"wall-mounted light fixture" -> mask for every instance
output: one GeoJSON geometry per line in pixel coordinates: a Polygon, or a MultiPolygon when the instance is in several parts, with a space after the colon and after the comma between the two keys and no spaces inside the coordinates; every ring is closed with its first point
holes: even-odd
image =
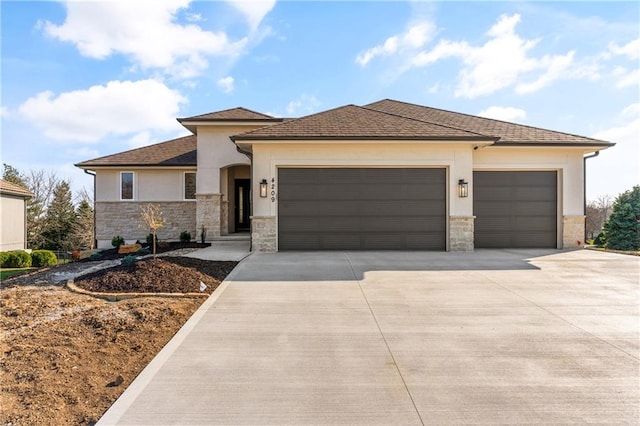
{"type": "Polygon", "coordinates": [[[262,198],[266,198],[268,194],[268,183],[266,179],[262,179],[260,183],[260,197],[262,198]]]}
{"type": "Polygon", "coordinates": [[[462,198],[467,197],[468,197],[468,182],[467,182],[463,179],[459,179],[458,184],[458,196],[462,198]]]}

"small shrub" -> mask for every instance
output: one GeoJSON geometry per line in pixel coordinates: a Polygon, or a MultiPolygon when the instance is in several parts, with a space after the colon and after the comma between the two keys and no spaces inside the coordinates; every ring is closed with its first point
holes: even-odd
{"type": "Polygon", "coordinates": [[[149,233],[146,238],[146,243],[151,246],[153,243],[153,234],[151,233],[149,233]]]}
{"type": "Polygon", "coordinates": [[[206,227],[204,226],[202,226],[201,229],[201,243],[204,244],[206,239],[207,231],[206,227]]]}
{"type": "Polygon", "coordinates": [[[114,238],[113,236],[111,243],[113,247],[118,248],[122,245],[123,245],[125,241],[124,241],[123,237],[119,236],[115,236],[114,238]]]}
{"type": "Polygon", "coordinates": [[[181,232],[179,238],[180,238],[180,242],[187,243],[191,241],[191,236],[190,232],[186,231],[182,231],[184,232],[181,232]]]}
{"type": "Polygon", "coordinates": [[[6,264],[9,257],[9,252],[0,252],[0,266],[1,268],[5,268],[7,267],[6,264]]]}
{"type": "Polygon", "coordinates": [[[132,255],[125,256],[127,257],[122,258],[121,263],[123,265],[130,265],[136,262],[137,261],[137,257],[132,255]]]}
{"type": "Polygon", "coordinates": [[[157,242],[158,247],[164,248],[168,248],[170,244],[167,241],[163,240],[162,240],[157,242]]]}
{"type": "Polygon", "coordinates": [[[102,258],[102,254],[98,253],[93,253],[89,258],[90,261],[96,261],[101,259],[102,258]]]}
{"type": "Polygon", "coordinates": [[[10,268],[26,268],[31,266],[32,262],[30,254],[24,251],[12,251],[7,253],[8,255],[4,263],[3,267],[10,268]]]}
{"type": "Polygon", "coordinates": [[[604,231],[603,233],[598,234],[593,243],[596,245],[601,246],[602,246],[606,243],[604,231]]]}
{"type": "Polygon", "coordinates": [[[32,261],[32,265],[36,267],[46,267],[53,266],[57,265],[58,260],[56,256],[52,251],[46,250],[34,250],[31,254],[32,261]]]}
{"type": "Polygon", "coordinates": [[[136,255],[141,256],[145,255],[149,255],[150,254],[150,250],[147,248],[140,248],[136,253],[136,255]]]}

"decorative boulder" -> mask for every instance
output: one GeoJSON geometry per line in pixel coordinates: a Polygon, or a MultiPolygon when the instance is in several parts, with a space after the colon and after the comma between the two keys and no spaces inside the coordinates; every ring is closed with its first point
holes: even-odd
{"type": "Polygon", "coordinates": [[[126,245],[124,244],[119,246],[118,253],[121,254],[126,254],[135,253],[143,247],[141,245],[136,243],[137,244],[130,244],[126,245]]]}

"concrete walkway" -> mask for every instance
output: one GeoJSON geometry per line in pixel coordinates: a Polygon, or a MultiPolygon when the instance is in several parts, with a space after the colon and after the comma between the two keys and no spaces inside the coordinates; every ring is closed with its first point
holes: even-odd
{"type": "Polygon", "coordinates": [[[483,250],[472,253],[302,253],[254,254],[245,259],[99,421],[99,425],[294,424],[417,424],[573,423],[637,424],[640,417],[639,258],[584,250],[568,252],[554,251],[483,250]]]}
{"type": "Polygon", "coordinates": [[[198,258],[196,259],[219,261],[240,261],[250,254],[250,244],[249,240],[230,240],[226,241],[222,240],[220,241],[213,241],[210,247],[205,248],[186,254],[185,257],[198,258]]]}

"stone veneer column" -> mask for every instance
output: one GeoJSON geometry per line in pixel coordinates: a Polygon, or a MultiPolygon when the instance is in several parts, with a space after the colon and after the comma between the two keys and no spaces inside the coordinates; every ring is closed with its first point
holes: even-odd
{"type": "Polygon", "coordinates": [[[272,216],[252,216],[251,221],[252,233],[251,231],[252,245],[252,251],[263,252],[275,252],[277,248],[276,221],[276,217],[272,216]]]}
{"type": "Polygon", "coordinates": [[[584,236],[585,216],[579,215],[581,216],[563,216],[563,248],[572,248],[579,247],[584,245],[584,236]]]}
{"type": "Polygon", "coordinates": [[[474,250],[474,222],[475,216],[451,216],[449,220],[449,233],[450,237],[449,250],[453,252],[469,252],[474,250]]]}
{"type": "Polygon", "coordinates": [[[206,228],[207,236],[206,240],[210,240],[221,235],[221,204],[222,194],[197,194],[196,197],[197,202],[196,215],[196,221],[198,240],[201,233],[202,227],[206,228]]]}
{"type": "Polygon", "coordinates": [[[228,225],[229,215],[228,211],[229,209],[229,203],[227,200],[223,200],[221,206],[221,235],[228,235],[229,233],[229,223],[228,225]]]}

